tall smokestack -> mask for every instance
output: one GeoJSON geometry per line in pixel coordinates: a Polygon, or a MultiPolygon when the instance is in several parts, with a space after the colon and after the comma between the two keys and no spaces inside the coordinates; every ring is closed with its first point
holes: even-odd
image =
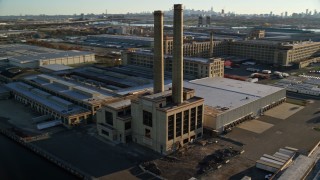
{"type": "Polygon", "coordinates": [[[211,32],[210,35],[210,43],[209,56],[210,58],[213,57],[213,32],[211,32]]]}
{"type": "Polygon", "coordinates": [[[163,45],[163,12],[161,11],[154,11],[154,62],[153,67],[154,87],[154,93],[164,92],[164,57],[163,52],[164,54],[163,45]]]}
{"type": "Polygon", "coordinates": [[[183,102],[183,11],[182,4],[175,4],[174,7],[174,16],[173,37],[173,53],[172,74],[172,92],[173,102],[179,104],[183,102]]]}

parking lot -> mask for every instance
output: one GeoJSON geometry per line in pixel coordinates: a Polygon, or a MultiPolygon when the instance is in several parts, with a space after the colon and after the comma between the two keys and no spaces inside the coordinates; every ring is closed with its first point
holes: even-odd
{"type": "Polygon", "coordinates": [[[306,155],[310,150],[320,139],[320,132],[313,129],[314,127],[318,127],[320,125],[318,109],[320,105],[320,101],[313,101],[313,103],[308,104],[302,109],[286,119],[285,120],[265,115],[259,118],[258,120],[266,123],[273,124],[273,126],[261,133],[256,133],[246,129],[239,127],[234,128],[232,132],[228,133],[225,137],[243,143],[245,152],[242,156],[242,158],[246,159],[248,163],[241,165],[242,167],[235,170],[228,166],[226,167],[228,172],[234,175],[227,177],[231,179],[240,179],[246,175],[250,176],[254,179],[258,179],[263,178],[263,174],[268,174],[268,172],[262,171],[255,168],[255,161],[259,159],[264,154],[273,154],[280,148],[287,146],[293,147],[299,149],[299,152],[306,155]]]}

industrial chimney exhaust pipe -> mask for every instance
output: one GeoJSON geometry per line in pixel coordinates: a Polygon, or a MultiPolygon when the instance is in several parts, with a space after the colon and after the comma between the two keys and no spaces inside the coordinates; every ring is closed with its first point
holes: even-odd
{"type": "Polygon", "coordinates": [[[174,15],[173,36],[173,52],[172,73],[172,92],[173,102],[177,104],[181,104],[183,101],[183,11],[182,4],[175,4],[174,7],[174,15]]]}
{"type": "Polygon", "coordinates": [[[163,36],[163,12],[161,11],[154,11],[154,54],[153,73],[154,86],[153,88],[155,93],[163,92],[164,90],[164,63],[163,36]]]}

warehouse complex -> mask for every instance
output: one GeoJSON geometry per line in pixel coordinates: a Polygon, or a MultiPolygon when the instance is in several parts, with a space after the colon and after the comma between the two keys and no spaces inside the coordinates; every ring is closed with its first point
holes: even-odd
{"type": "MultiPolygon", "coordinates": [[[[186,79],[191,79],[207,77],[223,77],[224,75],[224,61],[220,58],[208,58],[188,57],[184,57],[184,70],[184,74],[186,79]]],[[[133,52],[128,52],[125,54],[123,54],[123,64],[126,65],[133,65],[143,67],[152,68],[153,66],[154,58],[154,54],[150,52],[140,51],[137,51],[133,52]]],[[[171,56],[165,56],[164,59],[164,67],[165,71],[170,72],[172,71],[173,57],[171,56]]]]}
{"type": "MultiPolygon", "coordinates": [[[[204,58],[213,57],[217,57],[225,55],[229,56],[233,56],[255,60],[260,63],[276,65],[281,66],[288,66],[303,61],[307,61],[313,62],[312,59],[317,59],[318,56],[320,56],[320,42],[305,41],[287,42],[282,42],[263,40],[243,40],[233,41],[229,40],[219,41],[215,41],[210,41],[198,42],[184,43],[184,56],[189,57],[200,57],[204,58]]],[[[145,65],[141,62],[149,61],[147,60],[152,58],[153,53],[149,52],[149,55],[142,55],[141,50],[136,52],[124,52],[123,61],[129,63],[136,63],[136,65],[145,65]]],[[[163,43],[167,45],[165,51],[168,55],[172,55],[172,42],[168,40],[163,43]]]]}
{"type": "MultiPolygon", "coordinates": [[[[172,87],[164,86],[163,81],[167,71],[160,71],[166,69],[166,62],[168,61],[163,53],[160,32],[156,32],[155,37],[155,53],[154,55],[149,52],[137,52],[143,56],[144,62],[150,67],[129,65],[132,69],[137,68],[153,68],[154,77],[153,88],[153,92],[146,91],[139,96],[129,99],[120,99],[116,102],[107,105],[101,108],[97,113],[97,127],[100,135],[110,140],[124,143],[132,141],[164,154],[169,153],[183,146],[187,143],[195,139],[202,137],[204,129],[210,132],[220,133],[227,129],[236,125],[246,120],[253,119],[261,115],[267,110],[280,104],[286,100],[286,90],[282,88],[234,80],[221,77],[210,77],[189,81],[183,81],[182,78],[186,71],[187,64],[191,58],[183,58],[184,62],[179,60],[182,56],[182,50],[180,44],[173,46],[178,55],[173,55],[172,60],[172,87]],[[182,73],[182,69],[184,69],[184,74],[182,73]]],[[[151,88],[146,85],[137,87],[130,93],[138,92],[151,88]]],[[[161,17],[162,12],[154,12],[155,19],[161,17]]],[[[140,70],[130,72],[139,74],[140,70]]],[[[155,20],[155,23],[160,22],[155,20]]],[[[122,68],[115,68],[119,70],[122,68]]]]}
{"type": "Polygon", "coordinates": [[[70,126],[78,124],[85,123],[91,116],[91,112],[87,109],[84,108],[69,101],[65,100],[50,93],[48,93],[39,89],[22,82],[15,82],[5,85],[9,88],[13,95],[15,100],[19,101],[29,106],[33,109],[42,114],[49,115],[53,118],[57,120],[61,120],[64,125],[70,126]]]}
{"type": "Polygon", "coordinates": [[[319,55],[320,47],[320,42],[305,41],[299,42],[301,41],[291,42],[280,42],[261,40],[246,40],[242,41],[235,41],[230,43],[229,51],[230,55],[249,58],[254,59],[262,63],[279,65],[286,66],[291,65],[295,63],[315,57],[319,55]]]}
{"type": "MultiPolygon", "coordinates": [[[[189,57],[198,57],[209,58],[215,56],[221,56],[226,54],[227,53],[228,45],[227,41],[220,41],[214,40],[213,33],[211,33],[210,36],[210,40],[208,41],[201,41],[199,42],[191,40],[184,40],[183,49],[183,55],[189,57]]],[[[173,53],[173,38],[171,37],[166,36],[164,39],[164,53],[167,55],[172,55],[173,53]]]]}
{"type": "Polygon", "coordinates": [[[124,45],[129,45],[131,44],[136,46],[140,46],[153,47],[153,38],[147,37],[130,36],[120,35],[114,35],[104,34],[102,35],[90,35],[87,37],[87,41],[90,42],[104,43],[106,42],[121,46],[124,45]]]}
{"type": "Polygon", "coordinates": [[[89,110],[93,118],[96,112],[101,106],[109,101],[111,101],[118,95],[100,90],[86,87],[71,81],[68,81],[64,79],[47,75],[42,74],[40,75],[30,76],[23,79],[28,84],[59,97],[71,102],[84,108],[89,110]]]}
{"type": "Polygon", "coordinates": [[[44,65],[57,64],[69,65],[74,64],[78,64],[90,62],[95,62],[95,56],[93,53],[80,51],[64,51],[46,48],[34,46],[27,45],[13,44],[8,45],[0,45],[0,60],[5,60],[9,62],[9,64],[23,68],[38,68],[44,65]]]}
{"type": "Polygon", "coordinates": [[[172,70],[172,89],[168,90],[164,90],[164,73],[163,38],[163,13],[160,11],[155,11],[154,15],[155,19],[155,45],[156,52],[154,62],[153,70],[154,76],[153,89],[153,93],[145,94],[129,101],[121,101],[107,106],[98,111],[98,130],[101,135],[113,140],[117,140],[122,142],[126,142],[131,140],[142,145],[152,149],[162,154],[168,154],[183,146],[194,139],[202,137],[203,131],[203,115],[204,111],[203,98],[196,97],[193,89],[183,87],[183,33],[183,24],[182,5],[179,4],[174,6],[174,51],[177,52],[173,57],[172,70]]]}
{"type": "Polygon", "coordinates": [[[286,100],[286,90],[282,88],[253,83],[225,78],[205,78],[186,82],[185,83],[185,87],[195,89],[196,95],[205,99],[204,103],[206,107],[205,110],[204,127],[219,132],[221,132],[226,129],[234,126],[246,120],[253,119],[263,114],[263,112],[271,108],[280,104],[286,100]]]}

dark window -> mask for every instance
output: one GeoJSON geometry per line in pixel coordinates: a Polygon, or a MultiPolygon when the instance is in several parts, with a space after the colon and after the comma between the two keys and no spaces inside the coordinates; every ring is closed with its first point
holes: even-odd
{"type": "Polygon", "coordinates": [[[182,135],[182,113],[180,112],[181,113],[177,113],[176,116],[176,137],[178,137],[182,135]]]}
{"type": "Polygon", "coordinates": [[[183,140],[183,144],[184,144],[188,143],[188,138],[187,138],[183,140]]]}
{"type": "Polygon", "coordinates": [[[183,127],[183,134],[184,134],[188,133],[189,129],[189,110],[185,110],[187,111],[184,111],[184,120],[183,124],[184,122],[183,127]]]}
{"type": "Polygon", "coordinates": [[[107,136],[109,136],[109,132],[104,130],[101,130],[101,133],[107,136]]]}
{"type": "Polygon", "coordinates": [[[105,111],[105,119],[106,123],[112,126],[113,126],[113,114],[111,112],[105,111]]]}
{"type": "Polygon", "coordinates": [[[198,133],[197,136],[197,138],[201,138],[202,137],[202,133],[198,133]]]}
{"type": "Polygon", "coordinates": [[[152,127],[152,113],[151,113],[147,111],[143,111],[143,124],[147,126],[152,127]]]}
{"type": "Polygon", "coordinates": [[[191,111],[190,127],[190,131],[194,131],[195,130],[196,116],[196,108],[192,108],[191,111]]]}
{"type": "Polygon", "coordinates": [[[126,115],[131,115],[131,109],[130,108],[126,110],[126,115]]]}
{"type": "Polygon", "coordinates": [[[125,130],[131,129],[131,122],[126,122],[125,125],[125,130]]]}
{"type": "Polygon", "coordinates": [[[151,131],[149,129],[145,129],[145,137],[150,138],[151,138],[151,131]]]}
{"type": "Polygon", "coordinates": [[[119,111],[118,114],[118,116],[123,116],[125,114],[124,111],[119,111]]]}
{"type": "Polygon", "coordinates": [[[203,105],[199,106],[198,105],[197,119],[197,129],[200,128],[202,128],[202,117],[203,105]]]}
{"type": "Polygon", "coordinates": [[[174,115],[172,115],[168,117],[168,140],[172,140],[174,135],[174,115]]]}

